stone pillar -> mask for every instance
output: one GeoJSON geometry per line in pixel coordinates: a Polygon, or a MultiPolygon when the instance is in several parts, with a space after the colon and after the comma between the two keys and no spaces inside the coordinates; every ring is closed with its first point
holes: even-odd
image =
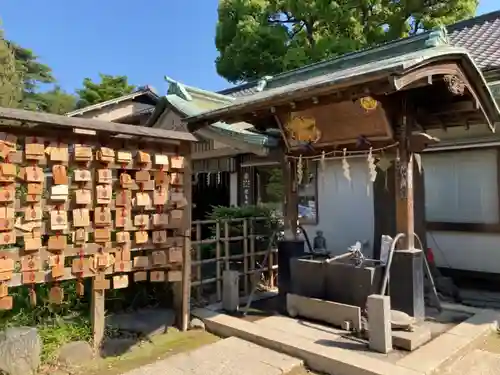
{"type": "Polygon", "coordinates": [[[424,252],[419,249],[413,249],[411,250],[398,250],[394,252],[390,274],[390,283],[389,288],[392,308],[406,313],[420,322],[425,319],[424,282],[423,265],[423,260],[424,252]]]}
{"type": "Polygon", "coordinates": [[[367,303],[369,330],[369,348],[378,352],[388,354],[392,349],[391,311],[390,296],[375,295],[369,295],[367,303]]]}
{"type": "Polygon", "coordinates": [[[228,312],[234,312],[238,311],[239,305],[239,276],[238,271],[228,270],[223,270],[223,286],[222,305],[224,310],[228,312]]]}

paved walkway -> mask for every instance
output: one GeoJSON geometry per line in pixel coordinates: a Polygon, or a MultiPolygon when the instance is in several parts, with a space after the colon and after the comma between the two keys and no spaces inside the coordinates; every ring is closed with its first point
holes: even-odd
{"type": "Polygon", "coordinates": [[[500,355],[482,350],[476,349],[460,358],[448,367],[442,371],[437,373],[439,375],[500,375],[500,355]]]}
{"type": "Polygon", "coordinates": [[[291,357],[234,337],[230,337],[190,352],[178,354],[128,372],[122,375],[257,375],[278,375],[285,374],[302,365],[302,360],[291,357]]]}

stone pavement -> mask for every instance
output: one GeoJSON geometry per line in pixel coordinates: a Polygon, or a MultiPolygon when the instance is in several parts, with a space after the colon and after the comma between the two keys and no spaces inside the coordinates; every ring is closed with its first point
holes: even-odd
{"type": "Polygon", "coordinates": [[[500,375],[500,355],[482,350],[475,349],[457,360],[443,371],[437,372],[437,375],[500,375]]]}
{"type": "Polygon", "coordinates": [[[234,337],[230,337],[190,352],[178,354],[128,372],[122,375],[257,375],[278,375],[285,374],[302,365],[303,361],[234,337]]]}

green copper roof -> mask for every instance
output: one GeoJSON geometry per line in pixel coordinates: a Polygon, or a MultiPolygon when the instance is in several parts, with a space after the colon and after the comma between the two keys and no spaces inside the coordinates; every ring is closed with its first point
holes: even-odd
{"type": "MultiPolygon", "coordinates": [[[[221,142],[226,143],[232,143],[231,138],[238,142],[249,143],[249,144],[261,147],[274,147],[278,145],[278,141],[276,138],[266,135],[260,134],[247,130],[254,127],[250,124],[246,123],[228,124],[221,122],[217,122],[213,124],[197,132],[199,134],[210,139],[215,138],[221,142]]],[[[188,117],[197,115],[203,113],[204,110],[176,95],[166,95],[165,100],[183,114],[188,117]]],[[[246,147],[240,143],[236,145],[232,144],[231,146],[238,148],[246,147]]]]}
{"type": "MultiPolygon", "coordinates": [[[[312,94],[308,93],[315,89],[332,88],[341,84],[347,84],[355,78],[359,84],[362,80],[367,82],[384,74],[388,76],[403,73],[411,68],[416,68],[440,60],[458,60],[479,95],[490,125],[500,120],[500,114],[484,79],[481,73],[465,49],[453,47],[445,44],[446,35],[439,31],[414,46],[420,46],[418,50],[401,54],[395,53],[401,49],[396,47],[397,43],[393,43],[390,48],[383,46],[366,51],[345,55],[329,62],[325,65],[319,64],[287,77],[282,77],[279,83],[275,80],[269,80],[265,90],[246,97],[238,98],[234,102],[223,107],[194,116],[187,119],[189,123],[201,123],[219,120],[225,116],[229,116],[238,113],[249,112],[270,103],[274,103],[299,100],[312,94]],[[288,78],[291,83],[286,84],[288,78]]],[[[407,46],[409,40],[404,40],[400,47],[407,46]]]]}

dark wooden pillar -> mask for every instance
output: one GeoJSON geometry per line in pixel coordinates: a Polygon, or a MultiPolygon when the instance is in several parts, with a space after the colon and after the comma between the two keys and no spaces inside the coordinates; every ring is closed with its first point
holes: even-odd
{"type": "Polygon", "coordinates": [[[406,236],[398,244],[394,253],[390,270],[390,284],[391,306],[393,309],[405,312],[419,321],[425,318],[423,259],[424,253],[422,249],[415,249],[415,236],[414,183],[414,154],[410,151],[409,142],[412,126],[404,105],[399,130],[399,145],[398,152],[399,158],[396,162],[396,233],[402,233],[406,236]]]}
{"type": "Polygon", "coordinates": [[[296,161],[293,159],[287,159],[285,156],[282,162],[284,194],[284,206],[283,210],[285,235],[288,239],[292,240],[297,239],[298,213],[298,190],[296,161]]]}

